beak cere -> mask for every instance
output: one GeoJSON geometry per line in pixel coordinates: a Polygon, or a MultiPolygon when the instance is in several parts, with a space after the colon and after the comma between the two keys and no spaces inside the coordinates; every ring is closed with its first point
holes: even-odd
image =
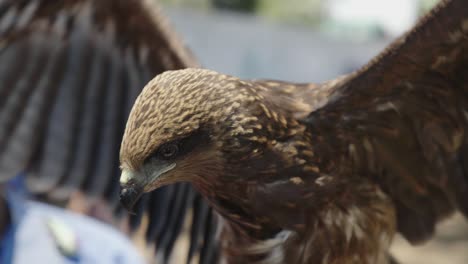
{"type": "Polygon", "coordinates": [[[142,196],[144,189],[144,182],[138,180],[139,177],[135,177],[135,174],[127,170],[123,170],[120,180],[121,189],[120,196],[120,202],[123,207],[131,213],[133,207],[138,200],[142,196]]]}

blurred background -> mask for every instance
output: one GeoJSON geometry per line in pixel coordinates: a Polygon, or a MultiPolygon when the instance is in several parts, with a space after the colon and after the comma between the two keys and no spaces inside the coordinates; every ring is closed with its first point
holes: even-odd
{"type": "Polygon", "coordinates": [[[366,62],[384,48],[392,39],[401,34],[413,25],[419,16],[431,8],[438,0],[262,0],[160,0],[171,21],[204,66],[221,72],[235,75],[245,78],[272,78],[299,82],[328,80],[357,68],[366,62]]]}
{"type": "MultiPolygon", "coordinates": [[[[350,72],[360,67],[385,48],[389,43],[414,25],[418,18],[439,1],[435,0],[251,0],[160,0],[164,12],[169,18],[172,25],[183,38],[204,67],[243,78],[266,79],[277,79],[298,82],[322,82],[350,72]]],[[[468,224],[457,215],[438,226],[436,238],[423,246],[413,247],[398,236],[391,251],[402,264],[468,264],[468,224]]]]}

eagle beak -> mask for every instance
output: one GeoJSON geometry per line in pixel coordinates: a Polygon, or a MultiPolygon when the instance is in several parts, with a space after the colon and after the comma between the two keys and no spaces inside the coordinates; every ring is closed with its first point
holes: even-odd
{"type": "Polygon", "coordinates": [[[125,209],[131,213],[133,207],[140,197],[142,196],[146,182],[144,181],[145,177],[138,177],[136,173],[127,170],[123,170],[121,175],[120,182],[121,187],[120,198],[120,203],[125,209]]]}
{"type": "Polygon", "coordinates": [[[121,189],[120,196],[120,202],[124,208],[131,212],[133,207],[138,200],[143,194],[163,185],[167,181],[167,177],[165,177],[165,173],[175,168],[176,164],[172,163],[159,162],[155,164],[149,165],[141,169],[142,172],[136,172],[125,169],[122,172],[120,180],[121,189]]]}

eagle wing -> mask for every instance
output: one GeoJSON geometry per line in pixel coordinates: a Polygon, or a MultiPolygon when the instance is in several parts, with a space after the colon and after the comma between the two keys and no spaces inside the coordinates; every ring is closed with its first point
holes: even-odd
{"type": "MultiPolygon", "coordinates": [[[[127,216],[119,207],[119,149],[128,114],[134,101],[144,85],[153,77],[163,71],[197,66],[197,62],[167,25],[158,10],[139,0],[62,0],[58,1],[38,0],[25,0],[17,1],[1,0],[0,5],[0,180],[4,181],[24,172],[28,189],[35,194],[41,194],[49,201],[62,203],[78,190],[87,197],[103,200],[108,208],[115,212],[115,217],[127,216]]],[[[156,242],[158,250],[168,257],[189,213],[189,209],[194,208],[192,215],[192,231],[190,256],[203,250],[203,244],[213,232],[205,234],[206,227],[199,220],[214,217],[196,192],[189,185],[179,184],[156,191],[140,201],[129,223],[131,231],[137,230],[145,216],[149,219],[146,237],[149,243],[156,242]]]]}
{"type": "Polygon", "coordinates": [[[379,185],[393,201],[396,209],[398,230],[411,242],[417,243],[430,237],[437,222],[457,209],[468,217],[468,3],[464,0],[447,0],[441,2],[410,31],[362,69],[344,78],[327,83],[327,102],[302,120],[307,126],[307,131],[311,136],[311,141],[317,149],[316,153],[328,153],[329,164],[337,171],[348,172],[340,178],[355,177],[368,178],[379,185]]]}

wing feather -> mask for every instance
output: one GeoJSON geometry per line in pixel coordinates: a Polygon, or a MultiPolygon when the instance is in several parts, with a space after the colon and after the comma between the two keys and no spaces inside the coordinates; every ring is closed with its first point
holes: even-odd
{"type": "MultiPolygon", "coordinates": [[[[86,178],[90,176],[92,171],[94,171],[95,164],[98,154],[96,149],[99,144],[99,137],[100,125],[103,124],[102,120],[102,116],[106,108],[103,103],[107,94],[110,98],[114,94],[108,93],[101,88],[110,83],[115,84],[114,78],[116,74],[112,71],[119,67],[118,62],[113,62],[111,56],[105,52],[96,52],[92,58],[89,66],[90,72],[86,83],[80,91],[84,94],[80,114],[80,118],[75,122],[78,122],[77,148],[75,156],[57,187],[52,190],[49,194],[50,198],[57,201],[63,201],[69,198],[71,193],[76,190],[77,186],[83,186],[86,178]]],[[[94,44],[100,50],[104,51],[108,48],[109,43],[105,41],[106,32],[100,36],[92,35],[94,44]]]]}
{"type": "Polygon", "coordinates": [[[209,207],[200,195],[196,195],[194,199],[193,208],[193,221],[191,229],[190,240],[191,238],[188,255],[188,259],[192,259],[195,256],[196,252],[199,252],[203,241],[199,238],[202,238],[202,234],[204,234],[205,230],[205,224],[209,215],[209,207]]]}
{"type": "Polygon", "coordinates": [[[421,20],[413,30],[398,40],[378,57],[362,69],[329,87],[330,94],[325,105],[312,113],[304,120],[317,148],[329,149],[333,156],[327,157],[341,163],[334,172],[344,179],[369,179],[378,184],[392,199],[397,210],[397,225],[400,232],[412,243],[423,241],[432,235],[437,222],[457,209],[468,217],[468,171],[466,167],[466,152],[468,141],[468,2],[461,0],[447,0],[441,2],[432,12],[421,20]]]}
{"type": "MultiPolygon", "coordinates": [[[[118,151],[128,114],[136,98],[146,83],[154,76],[166,70],[197,66],[196,62],[174,33],[169,28],[159,12],[142,0],[34,0],[8,1],[0,1],[0,179],[4,180],[25,172],[27,176],[26,181],[29,190],[51,201],[63,204],[76,192],[84,193],[88,202],[104,200],[109,209],[115,211],[115,221],[127,216],[119,205],[119,168],[118,151]]],[[[132,234],[141,227],[143,217],[148,217],[149,224],[145,234],[148,244],[156,244],[158,250],[168,262],[176,241],[182,235],[184,222],[194,203],[194,197],[199,195],[188,184],[180,184],[158,190],[138,203],[136,214],[130,217],[129,228],[132,234]]],[[[193,214],[198,227],[211,213],[205,203],[204,211],[193,214]]],[[[190,241],[207,242],[207,233],[193,232],[190,241]]],[[[199,245],[190,251],[198,252],[204,245],[199,245]]]]}
{"type": "Polygon", "coordinates": [[[171,186],[167,186],[157,190],[156,192],[152,192],[149,206],[149,224],[148,228],[146,232],[146,236],[147,240],[151,241],[155,241],[159,237],[160,237],[163,229],[167,223],[168,214],[165,214],[170,210],[170,205],[167,201],[171,201],[173,198],[176,189],[171,186]]]}
{"type": "MultiPolygon", "coordinates": [[[[101,108],[102,116],[99,122],[101,126],[97,143],[98,143],[99,148],[93,153],[95,162],[95,168],[88,178],[88,182],[85,188],[90,195],[96,197],[103,197],[107,186],[112,182],[112,178],[118,178],[120,173],[118,166],[115,166],[116,162],[118,165],[118,159],[119,145],[114,143],[118,142],[121,138],[123,131],[119,129],[120,125],[118,120],[120,108],[121,107],[120,103],[123,92],[122,79],[119,75],[122,70],[118,67],[116,68],[112,68],[110,77],[106,86],[107,90],[103,92],[106,95],[103,99],[101,108]]],[[[138,84],[132,84],[131,88],[135,89],[138,84]]],[[[145,82],[141,79],[139,83],[140,85],[145,82]]]]}
{"type": "MultiPolygon", "coordinates": [[[[22,67],[22,75],[13,73],[14,79],[10,79],[11,82],[7,81],[4,85],[12,85],[9,87],[5,87],[6,92],[4,94],[5,98],[0,111],[0,149],[3,153],[0,163],[2,173],[8,175],[15,166],[26,166],[25,161],[28,157],[28,153],[25,153],[22,149],[18,147],[18,140],[19,134],[14,134],[21,125],[21,120],[30,117],[32,111],[26,111],[28,103],[35,103],[35,97],[31,96],[33,91],[29,88],[29,83],[38,83],[40,76],[45,69],[39,66],[39,62],[46,60],[50,55],[51,49],[45,47],[47,39],[42,34],[34,34],[21,41],[39,47],[32,51],[30,55],[24,62],[26,66],[22,67]],[[16,140],[12,139],[13,136],[16,140]]],[[[23,43],[16,43],[21,47],[18,51],[22,50],[23,43]]],[[[15,52],[10,50],[4,52],[15,52]]],[[[14,55],[21,56],[19,53],[14,55]]],[[[42,93],[39,89],[38,93],[42,93]]]]}
{"type": "MultiPolygon", "coordinates": [[[[48,107],[48,99],[52,96],[53,88],[53,83],[57,79],[51,76],[57,76],[56,73],[60,71],[59,62],[64,60],[64,46],[58,43],[50,44],[50,53],[44,61],[43,70],[40,77],[37,81],[37,88],[32,91],[27,101],[21,103],[23,110],[18,110],[14,113],[10,113],[16,120],[16,125],[12,128],[9,136],[4,137],[4,134],[1,138],[6,138],[7,142],[4,149],[5,153],[0,161],[0,165],[1,171],[8,174],[15,173],[15,169],[19,167],[27,167],[32,157],[33,153],[30,149],[37,149],[38,145],[38,139],[35,135],[45,126],[40,120],[45,117],[48,107]],[[30,146],[26,149],[24,146],[30,146]]],[[[51,40],[49,38],[45,38],[41,40],[45,43],[51,40]]],[[[8,100],[10,103],[13,98],[9,96],[8,100]]],[[[5,109],[2,113],[7,113],[5,109]]],[[[30,79],[25,85],[31,81],[30,79]]],[[[4,128],[8,129],[6,125],[4,128]]]]}
{"type": "Polygon", "coordinates": [[[157,240],[157,245],[162,246],[165,250],[164,254],[167,262],[168,261],[174,247],[175,243],[177,239],[177,234],[181,232],[184,223],[186,219],[187,213],[188,208],[192,206],[193,198],[193,191],[188,183],[175,186],[178,190],[176,198],[172,206],[171,205],[172,209],[169,218],[168,224],[164,230],[164,232],[161,236],[161,239],[157,240]]]}
{"type": "Polygon", "coordinates": [[[218,244],[215,236],[217,229],[217,222],[216,215],[211,213],[208,216],[207,222],[206,220],[205,225],[204,232],[205,230],[204,236],[206,240],[201,248],[200,257],[200,264],[213,264],[218,262],[219,255],[218,244]]]}

